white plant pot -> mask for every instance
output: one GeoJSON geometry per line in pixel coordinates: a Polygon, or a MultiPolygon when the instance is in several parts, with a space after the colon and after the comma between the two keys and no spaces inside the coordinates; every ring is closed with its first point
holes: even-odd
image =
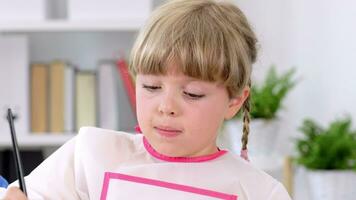
{"type": "MultiPolygon", "coordinates": [[[[248,137],[248,150],[250,156],[258,156],[271,155],[271,152],[273,152],[278,134],[280,124],[280,120],[271,120],[253,119],[250,123],[250,133],[248,137]]],[[[236,153],[240,152],[242,144],[241,140],[243,132],[243,125],[242,120],[230,120],[225,123],[224,129],[220,135],[218,140],[220,145],[233,151],[236,153]]]]}
{"type": "MultiPolygon", "coordinates": [[[[275,170],[275,168],[279,166],[282,161],[278,152],[275,151],[275,148],[278,136],[278,133],[280,125],[280,121],[277,119],[273,120],[253,119],[250,123],[250,133],[248,137],[248,154],[250,159],[256,166],[268,171],[269,170],[275,170]]],[[[218,145],[219,145],[232,151],[237,154],[239,154],[241,150],[242,144],[241,140],[243,131],[243,125],[242,120],[231,120],[224,123],[224,128],[218,138],[218,145]]]]}
{"type": "Polygon", "coordinates": [[[356,200],[356,172],[348,170],[307,170],[307,177],[310,189],[311,200],[333,200],[337,199],[348,200],[356,200]]]}

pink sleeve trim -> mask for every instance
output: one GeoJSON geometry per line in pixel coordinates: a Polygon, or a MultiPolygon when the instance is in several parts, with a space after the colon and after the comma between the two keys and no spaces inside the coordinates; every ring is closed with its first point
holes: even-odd
{"type": "Polygon", "coordinates": [[[205,196],[213,197],[225,200],[237,200],[238,196],[230,194],[223,193],[210,190],[184,185],[167,182],[158,180],[134,176],[117,173],[109,172],[105,172],[103,187],[100,200],[106,200],[110,179],[119,179],[127,181],[133,182],[161,187],[176,190],[192,193],[199,194],[205,196]]]}
{"type": "Polygon", "coordinates": [[[204,156],[190,157],[172,157],[164,155],[159,153],[155,150],[153,148],[149,143],[145,137],[143,137],[143,142],[146,149],[152,156],[158,159],[170,162],[203,162],[212,160],[217,158],[223,155],[228,152],[225,150],[220,150],[217,152],[213,154],[204,156]]]}

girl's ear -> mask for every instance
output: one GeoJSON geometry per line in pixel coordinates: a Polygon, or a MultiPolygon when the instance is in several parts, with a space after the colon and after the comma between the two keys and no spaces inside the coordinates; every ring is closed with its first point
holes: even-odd
{"type": "Polygon", "coordinates": [[[243,90],[240,96],[234,97],[230,99],[229,106],[227,111],[225,115],[225,120],[228,120],[235,116],[236,114],[240,109],[243,105],[243,104],[249,95],[250,93],[250,89],[247,85],[243,90]]]}

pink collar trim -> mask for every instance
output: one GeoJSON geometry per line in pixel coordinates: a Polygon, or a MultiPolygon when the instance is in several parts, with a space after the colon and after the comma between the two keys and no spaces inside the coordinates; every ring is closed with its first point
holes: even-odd
{"type": "Polygon", "coordinates": [[[191,157],[172,157],[161,154],[156,151],[149,143],[145,137],[143,137],[143,141],[145,149],[154,157],[161,160],[171,162],[203,162],[212,160],[219,157],[223,155],[228,152],[225,150],[220,150],[217,152],[213,154],[203,156],[191,157]]]}

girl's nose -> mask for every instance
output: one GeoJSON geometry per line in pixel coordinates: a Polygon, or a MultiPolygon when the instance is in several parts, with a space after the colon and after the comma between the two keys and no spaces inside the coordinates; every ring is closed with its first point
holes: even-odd
{"type": "Polygon", "coordinates": [[[177,116],[179,112],[178,106],[176,101],[175,103],[175,97],[171,95],[165,95],[159,105],[158,109],[160,113],[161,114],[169,116],[177,116]]]}

